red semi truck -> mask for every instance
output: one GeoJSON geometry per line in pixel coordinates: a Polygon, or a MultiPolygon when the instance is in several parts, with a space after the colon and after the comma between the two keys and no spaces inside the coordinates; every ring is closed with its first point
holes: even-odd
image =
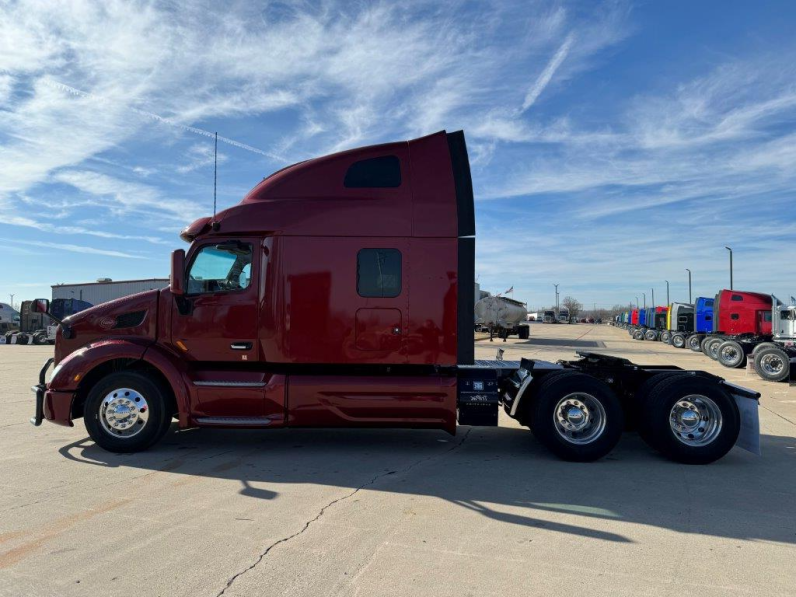
{"type": "MultiPolygon", "coordinates": [[[[538,440],[563,459],[586,461],[602,457],[615,447],[626,425],[637,428],[648,443],[672,459],[689,463],[711,463],[737,444],[756,452],[758,443],[757,394],[707,373],[660,366],[639,367],[623,359],[587,353],[570,362],[475,360],[473,339],[475,227],[473,192],[464,134],[441,132],[419,139],[356,149],[295,164],[267,177],[234,207],[192,223],[180,235],[191,247],[172,252],[171,286],[92,307],[59,323],[54,357],[42,368],[36,392],[35,426],[45,419],[68,427],[81,416],[92,439],[103,448],[121,453],[143,450],[158,442],[176,417],[179,427],[401,427],[442,429],[455,434],[458,425],[497,425],[499,408],[531,429],[538,440]]],[[[36,309],[48,311],[47,300],[37,300],[36,309]]]]}

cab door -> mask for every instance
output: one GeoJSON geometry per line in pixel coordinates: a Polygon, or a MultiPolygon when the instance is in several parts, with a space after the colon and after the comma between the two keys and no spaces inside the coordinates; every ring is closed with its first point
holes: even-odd
{"type": "Polygon", "coordinates": [[[258,287],[257,274],[261,257],[258,239],[243,238],[231,240],[209,240],[195,247],[191,254],[186,272],[186,294],[175,301],[172,317],[172,344],[178,348],[186,359],[205,363],[224,362],[255,362],[259,360],[258,329],[258,287]]]}

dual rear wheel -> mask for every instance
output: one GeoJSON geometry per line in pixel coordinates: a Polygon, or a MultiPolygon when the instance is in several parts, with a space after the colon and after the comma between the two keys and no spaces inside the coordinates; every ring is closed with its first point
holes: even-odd
{"type": "MultiPolygon", "coordinates": [[[[714,381],[689,374],[661,373],[650,378],[640,388],[632,404],[639,434],[652,447],[670,459],[687,464],[706,464],[723,457],[734,445],[740,431],[740,414],[734,399],[714,381]]],[[[617,445],[624,429],[624,411],[618,398],[607,384],[589,375],[572,371],[550,373],[531,388],[533,398],[526,412],[526,421],[537,439],[553,453],[563,459],[582,462],[596,460],[606,455],[617,445]]]]}

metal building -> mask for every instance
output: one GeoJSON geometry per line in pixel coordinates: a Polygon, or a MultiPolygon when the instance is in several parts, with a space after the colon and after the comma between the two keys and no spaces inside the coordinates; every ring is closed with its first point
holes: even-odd
{"type": "Polygon", "coordinates": [[[169,285],[169,278],[158,278],[138,280],[116,281],[104,278],[93,283],[73,284],[60,284],[52,286],[52,301],[59,298],[68,299],[79,299],[95,305],[148,290],[164,288],[169,285]]]}

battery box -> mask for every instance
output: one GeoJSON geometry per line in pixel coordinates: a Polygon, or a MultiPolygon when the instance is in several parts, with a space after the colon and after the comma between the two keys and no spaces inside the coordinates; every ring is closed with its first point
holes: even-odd
{"type": "Polygon", "coordinates": [[[458,376],[457,399],[457,420],[460,425],[481,426],[498,426],[499,387],[497,371],[493,369],[468,368],[459,370],[458,376]]]}

